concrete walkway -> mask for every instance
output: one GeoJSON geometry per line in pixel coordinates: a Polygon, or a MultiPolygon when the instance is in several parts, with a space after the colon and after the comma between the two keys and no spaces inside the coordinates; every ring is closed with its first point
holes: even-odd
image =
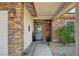
{"type": "Polygon", "coordinates": [[[33,56],[52,56],[52,53],[49,47],[47,47],[49,46],[44,43],[37,43],[36,48],[35,48],[33,56]]]}

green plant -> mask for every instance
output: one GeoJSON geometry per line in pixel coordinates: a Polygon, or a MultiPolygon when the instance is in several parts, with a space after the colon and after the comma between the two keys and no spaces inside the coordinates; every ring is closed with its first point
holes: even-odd
{"type": "Polygon", "coordinates": [[[63,27],[56,30],[56,32],[57,32],[61,43],[66,44],[70,43],[75,42],[74,37],[75,36],[74,33],[75,32],[74,29],[74,25],[69,24],[65,26],[63,26],[63,27]]]}

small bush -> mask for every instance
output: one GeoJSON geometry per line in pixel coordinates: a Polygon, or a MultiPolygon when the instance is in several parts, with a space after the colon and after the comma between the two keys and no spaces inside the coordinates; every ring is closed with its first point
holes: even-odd
{"type": "Polygon", "coordinates": [[[57,32],[61,43],[66,44],[70,43],[75,42],[75,40],[74,35],[75,37],[74,32],[75,32],[74,29],[74,25],[65,25],[67,26],[63,26],[63,27],[56,30],[56,32],[57,32]]]}

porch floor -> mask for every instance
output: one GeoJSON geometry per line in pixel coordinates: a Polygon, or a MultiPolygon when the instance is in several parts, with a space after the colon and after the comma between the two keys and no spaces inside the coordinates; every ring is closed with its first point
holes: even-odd
{"type": "Polygon", "coordinates": [[[73,43],[69,45],[67,45],[65,46],[59,43],[50,43],[49,47],[47,44],[46,44],[42,42],[36,42],[36,46],[34,51],[33,56],[75,56],[76,55],[75,52],[76,54],[75,49],[75,43],[73,43]]]}
{"type": "Polygon", "coordinates": [[[39,42],[41,43],[37,42],[35,43],[37,44],[35,49],[34,52],[33,56],[52,56],[52,53],[50,49],[47,44],[43,43],[39,42]]]}

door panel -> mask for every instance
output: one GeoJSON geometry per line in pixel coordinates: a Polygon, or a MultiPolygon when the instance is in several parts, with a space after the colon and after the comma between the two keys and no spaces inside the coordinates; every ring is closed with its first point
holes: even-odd
{"type": "Polygon", "coordinates": [[[0,11],[0,56],[4,56],[8,55],[8,11],[0,11]]]}

